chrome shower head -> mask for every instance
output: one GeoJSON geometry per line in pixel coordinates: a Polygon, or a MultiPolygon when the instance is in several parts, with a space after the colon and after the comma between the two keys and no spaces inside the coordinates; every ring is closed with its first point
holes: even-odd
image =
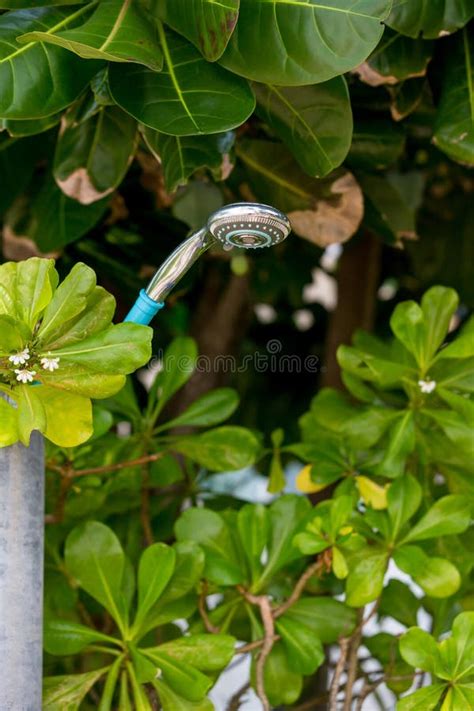
{"type": "Polygon", "coordinates": [[[284,240],[291,231],[291,225],[285,214],[272,207],[257,203],[235,203],[223,207],[211,214],[205,227],[195,232],[176,248],[156,272],[145,291],[151,302],[161,302],[198,258],[214,244],[221,244],[226,250],[234,247],[252,249],[271,246],[284,240]]]}
{"type": "Polygon", "coordinates": [[[208,219],[207,230],[213,237],[227,249],[234,247],[249,249],[263,248],[277,244],[285,239],[291,231],[291,225],[286,215],[273,207],[257,203],[235,203],[221,208],[213,213],[208,219]]]}

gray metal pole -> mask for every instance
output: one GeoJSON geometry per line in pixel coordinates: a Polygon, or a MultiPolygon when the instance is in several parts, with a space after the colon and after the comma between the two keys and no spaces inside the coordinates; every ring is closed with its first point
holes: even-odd
{"type": "Polygon", "coordinates": [[[42,435],[33,431],[29,448],[18,444],[0,450],[0,711],[41,711],[42,657],[43,554],[44,544],[44,449],[42,435]]]}

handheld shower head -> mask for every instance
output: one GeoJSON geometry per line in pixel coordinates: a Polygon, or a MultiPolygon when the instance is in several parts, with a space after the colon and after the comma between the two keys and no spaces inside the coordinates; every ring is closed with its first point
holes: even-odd
{"type": "Polygon", "coordinates": [[[268,247],[283,241],[292,230],[288,218],[284,214],[273,207],[257,203],[237,203],[225,206],[212,214],[208,220],[207,229],[212,236],[227,249],[234,247],[249,249],[268,247]]]}
{"type": "Polygon", "coordinates": [[[163,300],[197,259],[214,244],[221,244],[225,250],[235,247],[246,249],[255,249],[278,244],[288,236],[291,230],[291,225],[285,214],[270,206],[258,203],[235,203],[223,207],[211,214],[205,227],[195,232],[176,248],[156,272],[146,289],[141,292],[139,298],[125,320],[148,324],[151,319],[163,305],[163,300]]]}

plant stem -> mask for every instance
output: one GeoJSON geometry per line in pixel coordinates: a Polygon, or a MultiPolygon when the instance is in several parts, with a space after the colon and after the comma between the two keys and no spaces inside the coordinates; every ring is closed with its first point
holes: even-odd
{"type": "Polygon", "coordinates": [[[337,695],[339,691],[339,684],[341,676],[345,666],[349,645],[350,639],[342,637],[339,642],[340,654],[335,670],[330,689],[329,702],[329,711],[337,711],[337,695]]]}

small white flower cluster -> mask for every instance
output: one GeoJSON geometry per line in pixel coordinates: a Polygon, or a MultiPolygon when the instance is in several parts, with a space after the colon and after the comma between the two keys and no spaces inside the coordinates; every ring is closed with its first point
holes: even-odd
{"type": "Polygon", "coordinates": [[[434,391],[436,387],[436,381],[432,380],[420,380],[419,379],[418,384],[422,393],[424,393],[428,394],[434,391]]]}
{"type": "MultiPolygon", "coordinates": [[[[28,347],[19,352],[10,356],[9,357],[9,361],[16,366],[21,365],[25,366],[30,358],[30,353],[28,347]]],[[[40,358],[40,362],[43,369],[52,372],[58,369],[60,358],[58,357],[51,357],[51,353],[47,355],[49,356],[40,358]]],[[[25,368],[21,369],[16,368],[14,371],[16,375],[16,379],[20,382],[25,383],[32,382],[36,374],[36,370],[29,370],[25,368]]]]}

